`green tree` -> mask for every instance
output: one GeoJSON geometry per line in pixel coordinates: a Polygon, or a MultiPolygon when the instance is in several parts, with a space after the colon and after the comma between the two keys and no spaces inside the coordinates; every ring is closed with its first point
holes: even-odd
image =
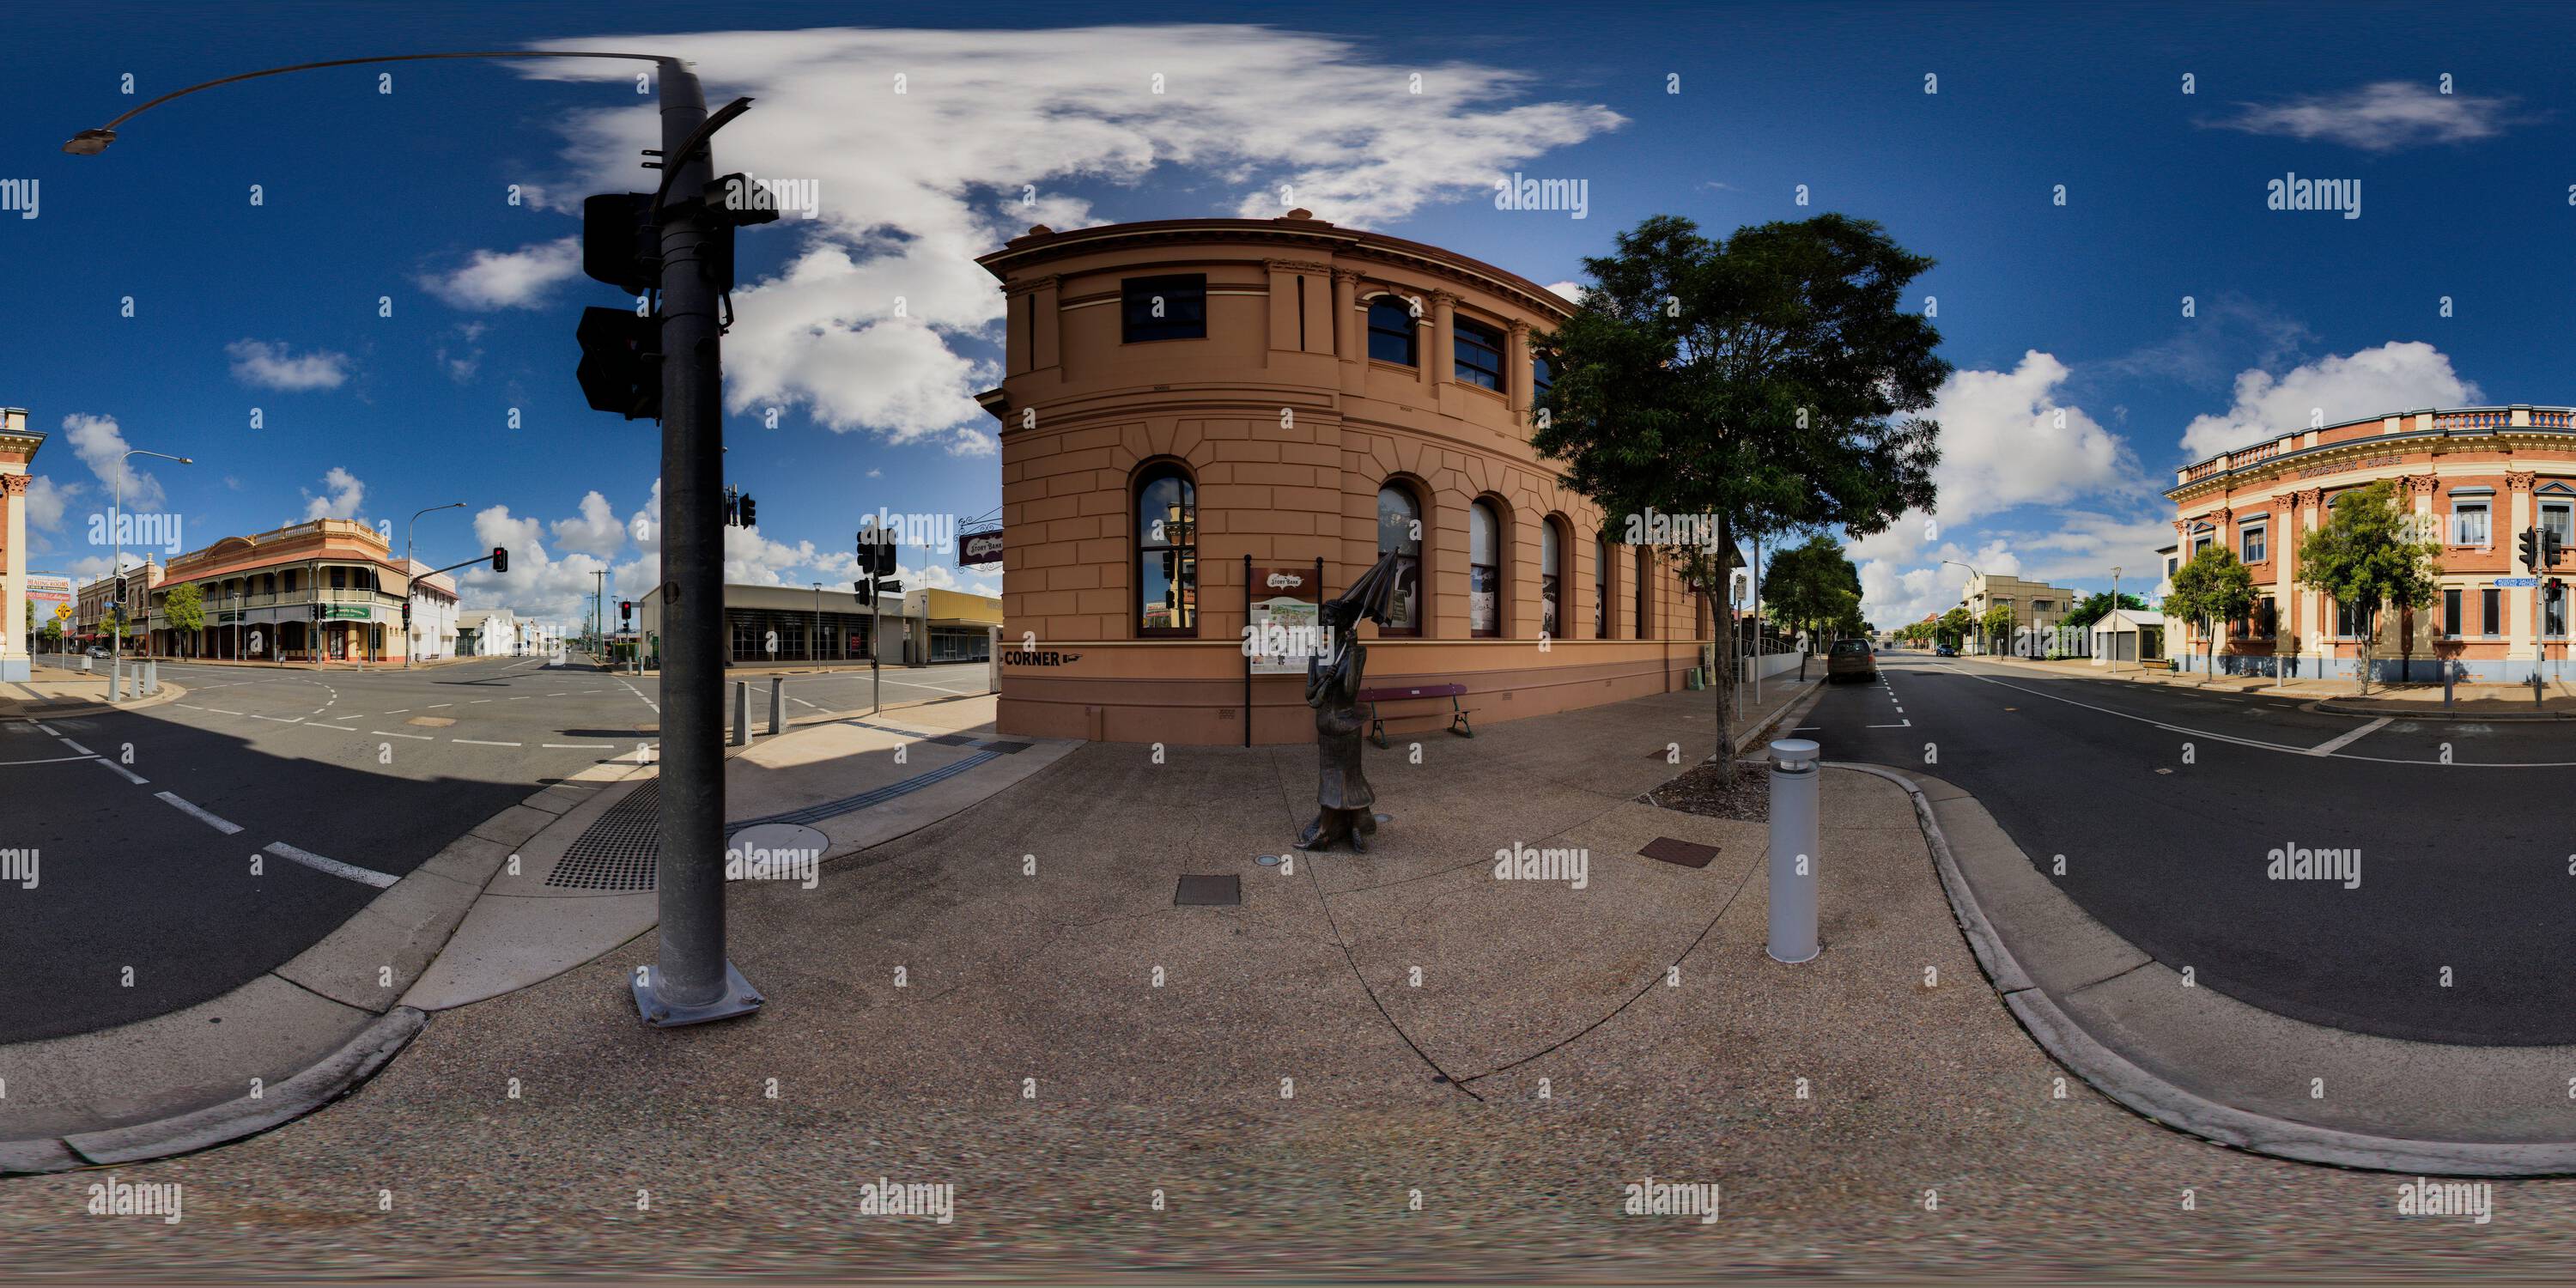
{"type": "Polygon", "coordinates": [[[1937,641],[1955,647],[1961,645],[1975,624],[1972,616],[1964,606],[1954,606],[1933,623],[1932,633],[1937,641]]]}
{"type": "Polygon", "coordinates": [[[1977,620],[1986,648],[1990,651],[2000,648],[2010,653],[2015,625],[2014,607],[2007,603],[1994,603],[1977,620]]]}
{"type": "Polygon", "coordinates": [[[2255,587],[2249,570],[2222,544],[2212,541],[2175,572],[2163,612],[2192,623],[2204,639],[2205,673],[2213,674],[2217,624],[2246,616],[2255,601],[2255,587]]]}
{"type": "Polygon", "coordinates": [[[202,630],[205,624],[204,608],[201,587],[194,583],[181,583],[167,589],[162,609],[162,615],[175,632],[191,635],[202,630]]]}
{"type": "Polygon", "coordinates": [[[2120,592],[2115,606],[2111,592],[2095,592],[2082,600],[2063,620],[2063,626],[2077,632],[2082,632],[2117,608],[2143,612],[2148,606],[2142,597],[2128,592],[2120,592]]]}
{"type": "Polygon", "coordinates": [[[1763,584],[1764,602],[1777,619],[1809,633],[1810,652],[1821,652],[1844,612],[1847,599],[1855,619],[1861,587],[1858,571],[1838,542],[1819,533],[1798,546],[1781,549],[1772,556],[1763,584]]]}
{"type": "Polygon", "coordinates": [[[2299,579],[2302,584],[2325,592],[2354,615],[2362,640],[2357,692],[2366,693],[2374,658],[2380,611],[2385,608],[2420,609],[2431,604],[2438,591],[2440,543],[2423,539],[2416,518],[2403,510],[2393,481],[2386,480],[2343,493],[2334,500],[2328,520],[2303,538],[2299,548],[2299,579]]]}
{"type": "MultiPolygon", "coordinates": [[[[1560,479],[1615,514],[1711,515],[1717,550],[1731,553],[1747,538],[1788,531],[1839,528],[1856,537],[1880,531],[1906,510],[1933,504],[1938,426],[1920,416],[1951,369],[1936,353],[1938,332],[1908,305],[1909,288],[1933,263],[1900,247],[1874,222],[1830,214],[1743,228],[1722,241],[1703,237],[1689,219],[1658,215],[1617,236],[1613,254],[1585,260],[1590,280],[1576,314],[1536,342],[1552,363],[1553,384],[1534,409],[1533,445],[1560,463],[1560,479]]],[[[1733,596],[1726,594],[1727,559],[1703,561],[1715,584],[1698,587],[1723,609],[1720,674],[1734,674],[1733,596]]],[[[1734,685],[1720,684],[1717,760],[1731,763],[1734,685]]]]}

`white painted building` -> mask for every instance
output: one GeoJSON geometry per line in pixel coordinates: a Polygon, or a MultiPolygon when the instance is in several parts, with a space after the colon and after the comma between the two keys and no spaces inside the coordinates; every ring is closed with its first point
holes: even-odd
{"type": "Polygon", "coordinates": [[[410,656],[416,660],[438,660],[457,656],[459,600],[455,583],[444,573],[428,576],[431,566],[409,559],[411,621],[409,643],[410,656]]]}
{"type": "Polygon", "coordinates": [[[520,654],[521,625],[512,610],[505,608],[462,610],[457,615],[458,641],[457,656],[484,657],[516,656],[520,654]]]}

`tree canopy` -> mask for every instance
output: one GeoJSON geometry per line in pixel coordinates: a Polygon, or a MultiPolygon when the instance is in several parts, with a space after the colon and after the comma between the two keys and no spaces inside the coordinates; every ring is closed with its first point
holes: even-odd
{"type": "Polygon", "coordinates": [[[2300,583],[2331,595],[2338,604],[2352,611],[2361,629],[2360,687],[2365,693],[2374,657],[2379,613],[2386,607],[2421,608],[2430,604],[2438,591],[2440,543],[2424,540],[2413,517],[2403,510],[2393,481],[2386,480],[2337,495],[2327,520],[2300,542],[2298,561],[2300,583]]]}

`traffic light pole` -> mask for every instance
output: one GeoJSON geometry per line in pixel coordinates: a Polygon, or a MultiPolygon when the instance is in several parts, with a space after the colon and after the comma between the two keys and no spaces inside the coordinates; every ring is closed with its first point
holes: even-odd
{"type": "Polygon", "coordinates": [[[668,1027],[749,1014],[763,1001],[726,958],[724,830],[721,372],[717,285],[709,276],[710,211],[695,198],[715,173],[706,149],[686,150],[709,116],[698,78],[675,59],[658,65],[665,189],[681,199],[666,207],[661,225],[662,589],[665,598],[658,876],[658,961],[633,977],[632,994],[646,1023],[668,1027]]]}

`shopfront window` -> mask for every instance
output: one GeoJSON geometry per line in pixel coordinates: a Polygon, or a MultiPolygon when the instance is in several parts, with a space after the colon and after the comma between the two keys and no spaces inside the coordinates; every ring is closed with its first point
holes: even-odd
{"type": "Polygon", "coordinates": [[[1402,484],[1390,483],[1382,486],[1378,498],[1378,551],[1381,556],[1391,552],[1408,556],[1399,567],[1398,580],[1388,606],[1387,619],[1380,633],[1393,636],[1418,636],[1422,634],[1421,565],[1423,527],[1420,503],[1402,484]]]}
{"type": "Polygon", "coordinates": [[[1137,493],[1137,629],[1139,636],[1196,636],[1195,597],[1195,488],[1191,477],[1178,465],[1162,465],[1148,471],[1140,480],[1137,493]]]}

